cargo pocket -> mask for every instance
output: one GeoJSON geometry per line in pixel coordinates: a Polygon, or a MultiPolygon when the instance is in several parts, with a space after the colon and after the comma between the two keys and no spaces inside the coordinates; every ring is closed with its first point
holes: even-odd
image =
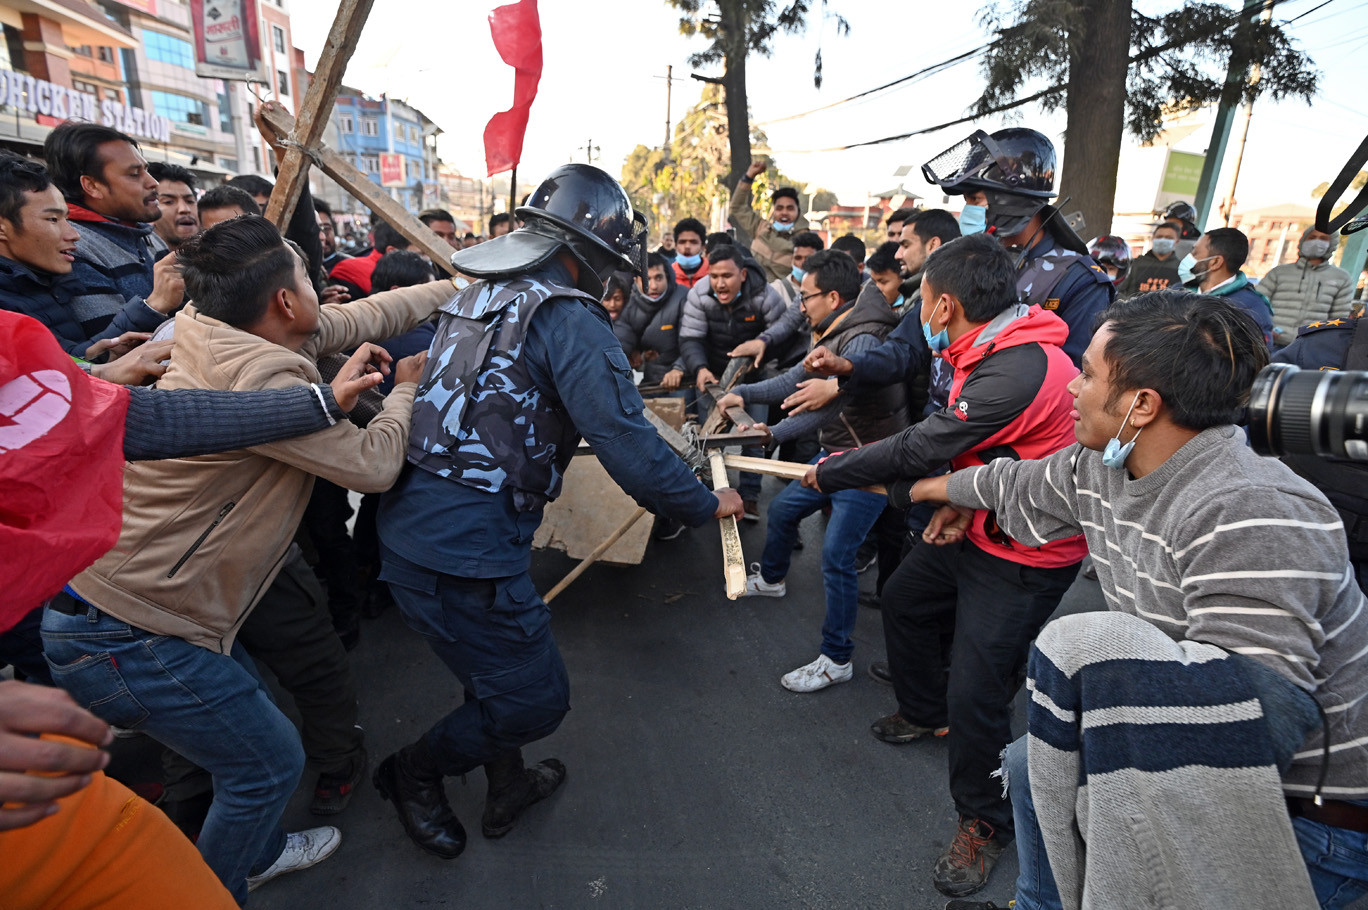
{"type": "Polygon", "coordinates": [[[529,575],[523,574],[496,583],[494,597],[488,611],[491,621],[513,634],[518,640],[530,642],[547,633],[550,619],[550,609],[540,597],[529,575]]]}
{"type": "Polygon", "coordinates": [[[387,559],[382,561],[378,579],[389,584],[391,593],[406,624],[424,638],[442,642],[453,642],[459,640],[449,629],[445,619],[445,612],[437,592],[439,576],[435,573],[416,566],[398,563],[387,559]]]}
{"type": "Polygon", "coordinates": [[[83,656],[69,664],[59,665],[48,659],[55,684],[69,693],[74,700],[111,725],[133,730],[148,717],[148,712],[131,693],[109,652],[101,652],[96,654],[83,656]]]}
{"type": "Polygon", "coordinates": [[[619,346],[614,348],[605,349],[604,353],[614,377],[620,406],[625,415],[641,415],[644,406],[633,380],[633,373],[627,356],[619,346]]]}
{"type": "Polygon", "coordinates": [[[479,702],[486,725],[494,739],[499,740],[510,747],[547,736],[557,728],[568,710],[568,681],[562,660],[554,646],[548,645],[529,660],[509,668],[502,668],[483,673],[471,674],[471,687],[479,702]]]}

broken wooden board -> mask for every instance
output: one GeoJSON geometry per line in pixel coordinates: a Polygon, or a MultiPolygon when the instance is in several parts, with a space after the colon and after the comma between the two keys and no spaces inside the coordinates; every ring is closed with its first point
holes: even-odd
{"type": "MultiPolygon", "coordinates": [[[[561,496],[546,507],[542,523],[534,536],[533,547],[539,549],[550,547],[562,550],[572,558],[582,560],[590,556],[599,545],[623,525],[640,507],[611,478],[595,456],[574,457],[565,474],[561,496]]],[[[635,522],[614,544],[599,556],[598,561],[618,565],[636,565],[642,563],[653,525],[653,521],[641,520],[635,522]]],[[[676,431],[683,426],[683,401],[679,399],[647,399],[646,405],[676,431]]]]}

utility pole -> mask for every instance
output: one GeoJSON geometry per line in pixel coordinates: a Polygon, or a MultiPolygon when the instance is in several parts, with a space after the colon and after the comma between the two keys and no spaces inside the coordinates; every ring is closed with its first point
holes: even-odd
{"type": "Polygon", "coordinates": [[[586,140],[586,145],[580,149],[586,151],[586,162],[592,164],[599,154],[600,148],[593,145],[591,138],[586,140]]]}
{"type": "Polygon", "coordinates": [[[671,130],[672,110],[671,103],[672,77],[672,65],[667,65],[667,73],[665,78],[667,93],[667,99],[664,143],[662,148],[668,149],[671,142],[671,130]]]}
{"type": "MultiPolygon", "coordinates": [[[[1213,126],[1212,136],[1208,148],[1194,203],[1198,218],[1197,227],[1204,231],[1213,200],[1216,180],[1229,142],[1234,112],[1248,78],[1248,69],[1238,59],[1238,52],[1232,51],[1231,63],[1213,126]]],[[[1270,0],[1245,0],[1236,29],[1235,45],[1239,45],[1245,39],[1246,23],[1264,7],[1271,5],[1270,0]]]]}
{"type": "MultiPolygon", "coordinates": [[[[1238,183],[1252,115],[1252,100],[1247,102],[1244,107],[1244,122],[1228,197],[1223,207],[1224,225],[1229,228],[1232,217],[1238,183]]],[[[1261,77],[1260,67],[1256,65],[1252,68],[1249,81],[1251,86],[1258,83],[1261,77]]],[[[1265,22],[1271,21],[1272,15],[1272,5],[1265,5],[1261,18],[1265,22]]]]}

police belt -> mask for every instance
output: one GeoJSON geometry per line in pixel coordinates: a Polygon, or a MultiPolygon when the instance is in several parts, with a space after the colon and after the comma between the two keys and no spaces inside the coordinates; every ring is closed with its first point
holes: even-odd
{"type": "Polygon", "coordinates": [[[1287,797],[1286,801],[1292,818],[1300,817],[1332,827],[1368,834],[1368,806],[1335,800],[1325,800],[1318,806],[1313,799],[1287,797]]]}

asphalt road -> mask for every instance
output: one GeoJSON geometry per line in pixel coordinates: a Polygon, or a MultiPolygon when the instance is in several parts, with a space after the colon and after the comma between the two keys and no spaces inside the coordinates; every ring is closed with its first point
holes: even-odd
{"type": "MultiPolygon", "coordinates": [[[[426,855],[409,842],[392,811],[367,783],[337,821],[345,839],[337,854],[315,868],[280,878],[253,894],[250,905],[258,910],[438,907],[485,908],[746,908],[793,907],[940,908],[946,900],[930,886],[930,867],[954,831],[955,817],[946,787],[946,747],[942,739],[893,747],[871,737],[869,723],[894,709],[890,690],[865,676],[869,662],[884,657],[880,616],[875,609],[860,609],[854,681],[814,694],[793,694],[779,686],[780,675],[817,657],[824,606],[820,575],[821,515],[804,523],[807,548],[796,556],[785,599],[725,600],[718,534],[711,524],[668,542],[652,541],[643,565],[627,568],[594,566],[554,602],[554,630],[571,676],[573,710],[557,733],[525,750],[529,761],[555,755],[568,765],[568,781],[556,795],[530,810],[512,833],[495,842],[478,835],[485,785],[481,772],[446,782],[451,803],[473,836],[463,856],[449,862],[426,855]]],[[[393,610],[366,624],[354,659],[372,763],[417,736],[461,697],[453,678],[393,610]]],[[[538,553],[532,570],[540,590],[548,590],[574,563],[559,552],[538,553]]],[[[983,896],[1006,906],[1017,870],[1014,851],[1007,851],[983,896]]],[[[1060,608],[1068,612],[1103,607],[1097,584],[1079,578],[1060,608]]],[[[307,812],[310,778],[285,814],[288,831],[317,823],[307,812]]],[[[763,523],[741,529],[747,559],[758,559],[764,538],[763,523]]],[[[780,482],[766,479],[767,497],[780,482]]]]}

